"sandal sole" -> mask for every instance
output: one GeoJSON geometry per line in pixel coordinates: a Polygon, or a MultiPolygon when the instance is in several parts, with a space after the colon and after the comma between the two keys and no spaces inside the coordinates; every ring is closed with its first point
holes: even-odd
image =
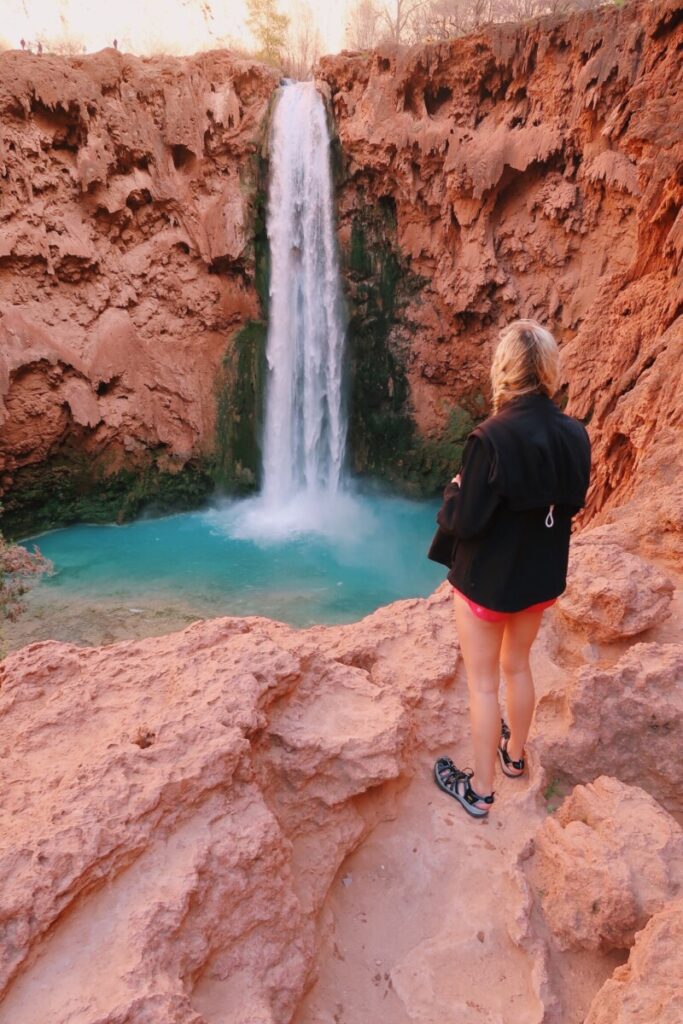
{"type": "Polygon", "coordinates": [[[497,752],[499,757],[503,774],[510,778],[519,778],[524,775],[526,771],[526,767],[517,773],[512,773],[508,771],[505,762],[502,749],[499,747],[497,752]]]}
{"type": "Polygon", "coordinates": [[[462,797],[453,792],[445,786],[438,773],[436,764],[434,770],[434,776],[436,783],[442,791],[456,800],[471,817],[478,818],[488,817],[489,811],[474,808],[467,804],[462,797]]]}

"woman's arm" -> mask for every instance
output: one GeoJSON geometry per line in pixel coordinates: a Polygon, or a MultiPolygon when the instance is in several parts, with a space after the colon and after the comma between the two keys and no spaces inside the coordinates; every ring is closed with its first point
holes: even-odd
{"type": "Polygon", "coordinates": [[[484,441],[474,436],[469,437],[464,450],[462,470],[445,488],[443,504],[437,515],[437,522],[443,531],[464,540],[475,539],[485,533],[489,526],[494,513],[501,499],[489,481],[491,470],[491,458],[484,441]],[[461,480],[460,485],[456,482],[459,476],[461,480]]]}

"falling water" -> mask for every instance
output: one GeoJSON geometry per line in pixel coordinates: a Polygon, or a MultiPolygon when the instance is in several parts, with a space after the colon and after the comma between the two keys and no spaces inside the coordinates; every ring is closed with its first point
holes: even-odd
{"type": "Polygon", "coordinates": [[[271,258],[269,324],[267,344],[268,371],[263,459],[263,500],[268,507],[290,500],[330,496],[338,491],[342,478],[346,435],[342,363],[345,331],[335,237],[329,135],[323,101],[312,82],[285,85],[281,90],[274,115],[270,143],[271,178],[268,202],[267,228],[271,258]]]}

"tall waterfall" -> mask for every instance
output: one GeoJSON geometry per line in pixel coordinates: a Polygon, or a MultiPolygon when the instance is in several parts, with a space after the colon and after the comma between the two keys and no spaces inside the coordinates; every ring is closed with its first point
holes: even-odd
{"type": "Polygon", "coordinates": [[[271,177],[268,200],[267,227],[271,258],[265,429],[263,443],[263,499],[268,507],[299,496],[333,494],[339,489],[343,470],[346,435],[346,422],[343,399],[343,354],[345,330],[334,225],[330,143],[323,101],[312,82],[289,84],[281,89],[274,114],[270,140],[271,177]]]}

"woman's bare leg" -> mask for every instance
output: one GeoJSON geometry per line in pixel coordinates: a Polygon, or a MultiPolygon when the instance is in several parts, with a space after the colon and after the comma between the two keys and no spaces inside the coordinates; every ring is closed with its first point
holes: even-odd
{"type": "MultiPolygon", "coordinates": [[[[465,600],[457,592],[454,596],[456,626],[466,671],[470,702],[470,710],[474,755],[474,775],[471,781],[472,788],[481,796],[488,796],[493,791],[493,777],[498,744],[500,739],[500,713],[498,701],[500,653],[506,622],[492,623],[481,620],[473,613],[465,600]]],[[[476,804],[483,809],[489,809],[487,804],[476,804]]]]}
{"type": "Polygon", "coordinates": [[[517,761],[522,758],[535,707],[535,693],[529,658],[531,648],[539,629],[543,611],[529,611],[512,614],[505,624],[500,657],[500,663],[506,683],[507,705],[511,735],[507,745],[507,750],[511,759],[517,761]]]}

